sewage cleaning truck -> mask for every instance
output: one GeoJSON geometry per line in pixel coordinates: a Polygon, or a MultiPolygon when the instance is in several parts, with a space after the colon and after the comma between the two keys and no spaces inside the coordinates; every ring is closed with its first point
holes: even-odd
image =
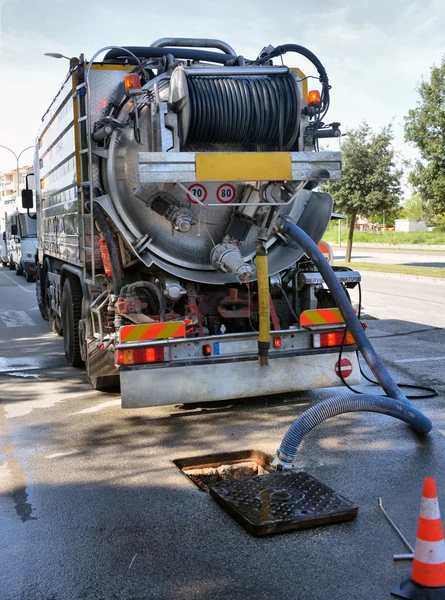
{"type": "MultiPolygon", "coordinates": [[[[34,162],[38,241],[36,290],[40,314],[63,339],[68,364],[85,368],[94,388],[106,390],[120,382],[123,408],[231,399],[341,385],[340,374],[357,384],[360,378],[353,339],[345,333],[344,321],[318,271],[300,246],[277,226],[283,219],[297,224],[318,244],[333,214],[333,197],[317,188],[320,182],[341,177],[340,152],[319,151],[319,139],[340,136],[339,123],[326,124],[330,87],[325,67],[310,50],[295,44],[264,48],[256,59],[246,59],[221,40],[164,38],[144,47],[105,47],[88,60],[83,55],[70,61],[70,73],[43,117],[36,144],[34,162]],[[311,62],[321,89],[309,90],[309,78],[298,68],[286,67],[284,57],[293,52],[311,62]]],[[[338,269],[335,275],[344,289],[355,287],[361,278],[357,272],[338,269]]],[[[22,206],[29,211],[34,206],[32,190],[23,191],[22,206]]]]}

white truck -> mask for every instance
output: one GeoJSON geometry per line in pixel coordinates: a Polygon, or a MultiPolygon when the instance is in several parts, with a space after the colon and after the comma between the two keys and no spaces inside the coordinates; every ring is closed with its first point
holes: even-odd
{"type": "MultiPolygon", "coordinates": [[[[308,50],[297,44],[266,48],[252,61],[237,54],[226,42],[210,39],[163,38],[146,47],[106,47],[90,58],[71,59],[71,71],[43,118],[34,153],[38,234],[37,294],[41,314],[63,338],[67,363],[78,368],[85,364],[90,382],[98,389],[108,389],[120,381],[123,408],[227,399],[340,385],[339,369],[351,384],[360,380],[353,338],[344,335],[345,324],[318,272],[299,246],[276,229],[278,218],[293,219],[318,244],[332,215],[332,196],[314,189],[320,181],[341,176],[340,152],[319,152],[318,138],[339,136],[338,123],[325,124],[330,87],[324,65],[308,50]],[[308,90],[308,79],[300,70],[282,65],[281,55],[294,51],[310,60],[318,72],[321,90],[308,90]],[[343,345],[343,361],[339,364],[339,349],[343,345]]],[[[341,269],[335,274],[345,288],[357,286],[360,274],[341,269]]],[[[32,190],[22,192],[23,208],[33,208],[32,190]]]]}
{"type": "Polygon", "coordinates": [[[37,225],[36,216],[21,212],[17,212],[12,214],[8,220],[5,235],[5,243],[10,271],[15,269],[18,276],[24,275],[28,282],[34,281],[36,272],[37,236],[37,225]]]}

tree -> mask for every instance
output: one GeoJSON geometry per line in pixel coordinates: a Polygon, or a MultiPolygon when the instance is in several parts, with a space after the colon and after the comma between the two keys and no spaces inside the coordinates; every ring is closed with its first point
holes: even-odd
{"type": "Polygon", "coordinates": [[[412,143],[418,150],[421,158],[415,162],[414,168],[409,177],[410,182],[421,197],[425,210],[432,220],[445,213],[445,56],[439,68],[433,65],[429,82],[423,79],[418,88],[420,99],[416,108],[410,110],[405,119],[405,140],[412,143]]]}
{"type": "Polygon", "coordinates": [[[347,214],[349,219],[349,233],[345,260],[350,263],[355,223],[358,215],[366,217],[376,213],[380,214],[394,212],[400,205],[401,170],[396,167],[395,153],[392,146],[393,136],[391,125],[385,126],[379,133],[374,133],[365,121],[360,126],[349,132],[342,146],[342,179],[330,181],[324,189],[333,195],[335,210],[347,214]]]}
{"type": "Polygon", "coordinates": [[[427,219],[428,215],[421,197],[418,193],[414,193],[411,197],[407,199],[405,203],[403,212],[405,217],[412,220],[418,221],[427,219]]]}

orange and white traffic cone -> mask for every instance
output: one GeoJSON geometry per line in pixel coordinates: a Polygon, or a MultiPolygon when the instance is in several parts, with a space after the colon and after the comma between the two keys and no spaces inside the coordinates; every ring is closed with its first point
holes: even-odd
{"type": "Polygon", "coordinates": [[[438,502],[435,479],[428,477],[424,481],[423,492],[421,502],[415,549],[411,578],[404,581],[390,592],[393,595],[400,598],[414,600],[445,600],[445,548],[444,537],[438,502]]]}

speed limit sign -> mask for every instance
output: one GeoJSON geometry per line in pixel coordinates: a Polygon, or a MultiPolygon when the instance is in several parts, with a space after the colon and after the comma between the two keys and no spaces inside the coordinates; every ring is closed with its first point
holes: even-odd
{"type": "MultiPolygon", "coordinates": [[[[199,183],[194,183],[187,188],[200,202],[204,202],[207,196],[207,190],[205,186],[199,183]]],[[[194,204],[199,204],[190,194],[187,194],[187,198],[190,202],[194,204]]]]}
{"type": "Polygon", "coordinates": [[[216,194],[217,199],[220,203],[227,204],[231,202],[235,199],[236,193],[236,189],[231,183],[225,183],[220,185],[217,189],[216,194]]]}

